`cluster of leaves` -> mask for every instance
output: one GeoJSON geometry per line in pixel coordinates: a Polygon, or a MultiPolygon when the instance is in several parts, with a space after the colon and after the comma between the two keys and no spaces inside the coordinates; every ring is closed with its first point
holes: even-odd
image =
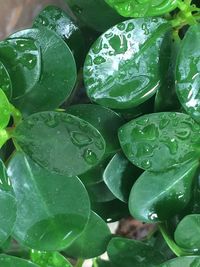
{"type": "Polygon", "coordinates": [[[163,0],[67,0],[73,18],[61,9],[51,6],[44,9],[35,19],[32,28],[17,32],[0,42],[0,205],[0,242],[1,246],[0,265],[6,267],[71,267],[70,259],[77,259],[76,267],[82,266],[84,259],[94,258],[93,267],[115,267],[151,267],[200,266],[200,203],[199,167],[200,149],[200,26],[200,8],[197,1],[163,0]],[[131,215],[142,222],[158,224],[158,229],[143,241],[133,240],[112,235],[107,224],[131,215]],[[105,261],[98,257],[107,250],[109,261],[105,261]]]}

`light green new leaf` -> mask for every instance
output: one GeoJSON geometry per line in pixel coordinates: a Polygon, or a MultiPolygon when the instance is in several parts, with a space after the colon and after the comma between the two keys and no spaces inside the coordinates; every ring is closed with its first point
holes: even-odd
{"type": "Polygon", "coordinates": [[[3,267],[39,267],[38,265],[34,264],[31,262],[30,261],[15,257],[8,255],[1,254],[0,257],[0,266],[3,267]]]}

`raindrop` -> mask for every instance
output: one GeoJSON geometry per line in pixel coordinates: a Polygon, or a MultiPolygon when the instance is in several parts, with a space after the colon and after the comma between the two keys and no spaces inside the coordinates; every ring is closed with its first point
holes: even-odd
{"type": "Polygon", "coordinates": [[[87,149],[87,151],[86,149],[83,155],[83,157],[85,160],[89,165],[93,165],[95,164],[97,160],[97,156],[91,149],[87,149]]]}

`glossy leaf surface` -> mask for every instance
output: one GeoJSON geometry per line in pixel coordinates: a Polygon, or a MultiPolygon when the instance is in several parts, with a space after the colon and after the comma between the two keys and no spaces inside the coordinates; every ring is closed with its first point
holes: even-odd
{"type": "Polygon", "coordinates": [[[30,116],[20,124],[18,125],[14,134],[15,139],[24,152],[28,154],[35,162],[51,171],[62,174],[70,175],[78,175],[87,171],[99,163],[103,156],[105,151],[105,144],[104,140],[98,131],[90,124],[72,115],[59,112],[50,112],[45,112],[37,113],[30,116]]]}
{"type": "Polygon", "coordinates": [[[199,235],[200,229],[200,215],[198,214],[192,214],[184,217],[178,225],[174,234],[176,243],[181,247],[189,249],[200,249],[200,239],[199,235]]]}
{"type": "Polygon", "coordinates": [[[150,267],[154,267],[163,262],[164,260],[164,256],[159,252],[152,247],[143,243],[139,241],[124,238],[116,237],[111,240],[109,244],[107,249],[108,255],[112,263],[117,267],[128,267],[132,266],[137,267],[142,267],[146,266],[150,267]]]}
{"type": "Polygon", "coordinates": [[[182,42],[181,48],[177,58],[176,77],[177,82],[176,84],[176,88],[179,99],[183,107],[189,115],[193,117],[197,122],[200,122],[200,85],[199,87],[200,79],[200,52],[199,48],[200,44],[200,26],[198,23],[197,25],[191,26],[188,30],[182,42]]]}
{"type": "Polygon", "coordinates": [[[0,87],[4,92],[9,99],[11,98],[12,92],[12,84],[10,76],[4,64],[0,61],[0,87]]]}
{"type": "Polygon", "coordinates": [[[86,188],[88,192],[90,199],[93,202],[106,202],[111,201],[117,198],[112,194],[112,193],[104,182],[105,181],[101,181],[101,182],[89,185],[86,185],[86,188]]]}
{"type": "Polygon", "coordinates": [[[35,19],[33,25],[34,28],[46,27],[47,28],[54,31],[56,33],[66,42],[72,51],[75,57],[77,62],[82,63],[84,55],[84,42],[82,34],[80,30],[71,17],[63,10],[58,7],[54,6],[48,6],[44,9],[43,9],[35,19]]]}
{"type": "Polygon", "coordinates": [[[12,192],[12,188],[10,180],[7,174],[7,170],[2,160],[0,158],[0,190],[5,191],[9,193],[12,192]]]}
{"type": "Polygon", "coordinates": [[[178,0],[105,0],[109,5],[117,10],[119,14],[120,14],[125,17],[135,17],[158,16],[167,13],[175,9],[178,5],[178,0]]]}
{"type": "Polygon", "coordinates": [[[31,260],[35,263],[39,265],[41,267],[72,267],[71,263],[64,257],[59,253],[57,252],[45,252],[33,250],[31,250],[31,260]]]}
{"type": "Polygon", "coordinates": [[[103,32],[112,26],[123,20],[124,18],[122,17],[108,5],[103,1],[105,0],[86,0],[88,1],[82,0],[66,0],[67,3],[76,17],[78,18],[79,22],[81,22],[82,26],[86,26],[91,28],[97,31],[103,32]],[[102,20],[102,14],[104,15],[102,20]]]}
{"type": "Polygon", "coordinates": [[[135,181],[139,176],[142,172],[143,171],[139,169],[135,166],[131,164],[123,154],[124,153],[117,153],[111,160],[107,166],[103,174],[103,177],[104,181],[110,190],[115,196],[117,198],[122,201],[127,202],[129,197],[130,191],[135,181]]]}
{"type": "Polygon", "coordinates": [[[100,258],[96,258],[93,263],[92,267],[113,267],[112,263],[108,261],[104,260],[100,258]]]}
{"type": "Polygon", "coordinates": [[[90,205],[87,193],[84,187],[78,178],[58,175],[50,172],[37,165],[29,158],[22,153],[16,153],[9,164],[8,173],[11,179],[14,191],[17,201],[18,210],[13,235],[19,243],[34,249],[46,251],[59,250],[69,246],[72,241],[77,238],[84,228],[90,215],[90,205]]]}
{"type": "Polygon", "coordinates": [[[84,79],[87,93],[91,100],[105,106],[116,109],[126,109],[134,107],[144,102],[152,96],[156,91],[159,85],[160,76],[159,71],[159,52],[163,37],[166,32],[170,27],[166,20],[159,18],[144,18],[140,19],[128,20],[117,25],[107,31],[101,36],[97,40],[92,46],[86,58],[84,69],[84,79]]]}
{"type": "Polygon", "coordinates": [[[190,162],[186,164],[180,165],[178,167],[162,173],[155,173],[146,171],[142,174],[133,186],[130,196],[129,201],[129,209],[131,214],[137,219],[142,221],[149,222],[163,221],[169,219],[175,215],[183,209],[190,200],[192,195],[192,187],[194,179],[197,169],[199,165],[198,160],[194,162],[190,162]]]}
{"type": "Polygon", "coordinates": [[[106,152],[107,154],[112,153],[120,149],[119,140],[118,142],[117,134],[118,130],[124,123],[124,121],[118,114],[111,110],[101,106],[92,104],[80,104],[78,105],[74,105],[69,107],[66,111],[66,112],[78,117],[87,121],[91,124],[96,128],[97,128],[104,138],[106,142],[106,152]]]}
{"type": "Polygon", "coordinates": [[[32,263],[32,262],[19,258],[8,255],[1,254],[0,257],[0,266],[5,267],[40,267],[37,265],[32,263]]]}
{"type": "Polygon", "coordinates": [[[30,38],[35,40],[37,46],[41,47],[42,65],[42,74],[39,80],[29,93],[25,94],[23,97],[13,102],[23,113],[28,114],[33,113],[37,111],[50,110],[57,108],[65,99],[69,97],[73,89],[77,77],[76,72],[76,67],[73,55],[65,42],[55,33],[45,28],[38,29],[31,29],[23,30],[14,34],[9,37],[12,38],[30,38]]]}
{"type": "Polygon", "coordinates": [[[193,159],[199,158],[199,154],[200,138],[199,139],[200,126],[189,116],[183,113],[169,112],[164,113],[156,113],[142,116],[124,125],[119,131],[119,139],[123,150],[125,154],[132,163],[145,170],[154,171],[161,171],[166,170],[193,159]]]}
{"type": "Polygon", "coordinates": [[[111,233],[107,225],[98,215],[93,212],[92,212],[90,216],[90,218],[84,230],[78,238],[74,241],[70,247],[65,250],[66,254],[74,258],[76,258],[87,259],[96,257],[102,254],[106,251],[107,245],[111,237],[111,233]]]}
{"type": "Polygon", "coordinates": [[[196,256],[186,256],[184,257],[178,257],[174,259],[168,261],[158,266],[159,267],[176,267],[180,266],[189,267],[198,267],[200,263],[200,257],[196,256]]]}
{"type": "Polygon", "coordinates": [[[4,129],[8,124],[10,119],[11,113],[11,109],[10,104],[7,98],[7,97],[2,89],[0,89],[0,129],[4,129]]]}
{"type": "Polygon", "coordinates": [[[4,41],[0,42],[0,58],[5,64],[9,72],[13,87],[12,96],[14,99],[19,97],[29,92],[33,87],[39,80],[41,75],[41,52],[39,47],[34,40],[30,39],[18,38],[14,38],[12,39],[8,39],[4,41]]]}

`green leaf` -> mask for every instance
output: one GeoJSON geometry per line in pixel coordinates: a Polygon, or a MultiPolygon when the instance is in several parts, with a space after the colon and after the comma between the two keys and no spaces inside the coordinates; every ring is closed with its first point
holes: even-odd
{"type": "Polygon", "coordinates": [[[160,78],[159,67],[159,53],[161,44],[165,33],[170,27],[167,21],[161,18],[156,19],[152,18],[143,18],[141,19],[136,19],[128,20],[117,25],[107,31],[101,36],[97,40],[92,46],[86,58],[84,69],[84,80],[88,95],[92,101],[96,102],[101,105],[116,109],[128,109],[143,103],[153,95],[154,95],[159,85],[160,78]]]}
{"type": "Polygon", "coordinates": [[[38,267],[40,266],[36,265],[29,261],[19,258],[7,255],[1,254],[0,257],[0,265],[3,267],[38,267]]]}
{"type": "Polygon", "coordinates": [[[31,39],[17,38],[12,39],[8,39],[4,41],[0,42],[0,58],[5,64],[9,72],[12,83],[13,90],[12,93],[12,98],[15,99],[20,97],[32,90],[35,84],[39,81],[41,74],[41,52],[39,47],[35,41],[31,39]]]}
{"type": "Polygon", "coordinates": [[[57,252],[45,252],[33,250],[31,250],[31,260],[35,263],[39,265],[41,267],[72,267],[71,263],[64,257],[59,253],[57,252]]]}
{"type": "Polygon", "coordinates": [[[143,171],[139,169],[135,166],[131,164],[123,154],[124,153],[116,153],[109,163],[106,168],[103,174],[103,177],[104,181],[110,190],[115,196],[117,198],[122,201],[127,202],[129,197],[130,191],[135,181],[139,176],[142,172],[143,171]]]}
{"type": "Polygon", "coordinates": [[[176,88],[178,97],[183,107],[189,115],[190,115],[198,122],[200,122],[200,92],[199,88],[200,78],[200,52],[199,48],[200,44],[200,26],[199,24],[191,26],[187,32],[183,40],[177,60],[176,75],[176,88]]]}
{"type": "Polygon", "coordinates": [[[7,69],[6,68],[4,64],[0,61],[0,87],[4,92],[9,99],[11,98],[12,94],[12,84],[10,76],[7,69]]]}
{"type": "Polygon", "coordinates": [[[86,185],[86,188],[89,195],[91,201],[94,202],[106,202],[111,201],[117,198],[112,194],[112,193],[104,182],[105,181],[101,181],[101,182],[90,185],[86,185]]]}
{"type": "Polygon", "coordinates": [[[99,163],[103,156],[105,151],[105,143],[103,138],[95,128],[87,122],[69,114],[58,112],[52,112],[49,111],[45,112],[37,113],[30,116],[20,124],[17,127],[13,135],[15,140],[22,150],[32,158],[37,163],[47,169],[54,172],[71,176],[72,175],[78,175],[87,171],[99,163]]]}
{"type": "Polygon", "coordinates": [[[8,238],[11,234],[13,230],[14,225],[16,218],[16,211],[17,213],[16,203],[15,199],[11,194],[4,191],[0,190],[0,211],[1,209],[0,218],[0,244],[3,244],[8,238]]]}
{"type": "Polygon", "coordinates": [[[183,257],[179,257],[168,261],[158,266],[159,267],[180,267],[178,266],[187,267],[198,267],[200,263],[200,257],[196,256],[187,256],[183,257]]]}
{"type": "Polygon", "coordinates": [[[198,214],[192,214],[184,217],[178,225],[176,229],[174,234],[175,240],[178,245],[183,248],[190,249],[200,249],[200,235],[199,237],[200,229],[200,215],[198,214]]]}
{"type": "Polygon", "coordinates": [[[57,34],[52,31],[45,28],[38,29],[29,29],[17,32],[9,37],[12,38],[30,38],[34,40],[37,46],[41,48],[42,64],[42,70],[40,79],[32,89],[32,90],[19,99],[15,99],[14,103],[17,108],[25,114],[33,113],[39,111],[48,110],[52,110],[58,107],[63,103],[65,99],[69,97],[74,87],[77,76],[76,71],[76,67],[73,55],[67,45],[57,34]]]}
{"type": "Polygon", "coordinates": [[[7,174],[7,170],[2,160],[0,158],[0,190],[7,191],[5,192],[12,193],[12,188],[10,180],[7,174]]]}
{"type": "Polygon", "coordinates": [[[70,245],[70,243],[78,237],[83,230],[88,220],[90,213],[90,205],[87,193],[83,185],[77,177],[72,177],[64,176],[52,173],[44,169],[37,165],[29,158],[22,153],[16,153],[9,164],[8,170],[8,174],[12,182],[14,191],[17,201],[18,212],[13,233],[14,238],[22,245],[38,250],[49,251],[62,249],[70,245]]]}
{"type": "Polygon", "coordinates": [[[155,173],[146,171],[142,174],[133,186],[130,196],[129,201],[129,208],[130,212],[136,219],[147,222],[152,222],[163,221],[169,219],[175,215],[179,212],[188,204],[190,200],[192,195],[192,191],[193,179],[195,175],[199,165],[199,161],[195,161],[184,164],[165,172],[161,173],[155,173]]]}
{"type": "Polygon", "coordinates": [[[145,170],[158,172],[167,170],[192,160],[198,159],[200,155],[200,140],[199,136],[200,130],[200,126],[189,116],[185,114],[173,112],[164,112],[162,113],[148,114],[131,121],[120,128],[119,133],[119,139],[123,150],[125,154],[132,163],[145,170]]]}
{"type": "Polygon", "coordinates": [[[92,267],[113,267],[112,263],[108,261],[104,260],[100,258],[95,258],[97,259],[94,259],[92,267]]]}
{"type": "Polygon", "coordinates": [[[109,244],[107,249],[108,255],[112,263],[117,267],[128,267],[132,266],[137,267],[154,267],[163,262],[165,259],[163,255],[152,247],[142,242],[134,240],[124,238],[116,237],[111,240],[109,244]]]}
{"type": "Polygon", "coordinates": [[[119,199],[114,199],[114,200],[106,202],[91,202],[91,206],[93,211],[95,212],[108,223],[114,222],[118,221],[123,218],[126,217],[130,216],[127,204],[118,200],[119,199]]]}
{"type": "Polygon", "coordinates": [[[6,95],[5,95],[4,91],[0,88],[0,129],[4,129],[8,124],[10,119],[11,113],[11,107],[6,95]]]}
{"type": "Polygon", "coordinates": [[[175,9],[178,5],[179,1],[177,0],[105,0],[109,5],[115,9],[121,15],[125,17],[138,17],[159,16],[169,12],[175,9]]]}
{"type": "Polygon", "coordinates": [[[76,17],[77,17],[82,26],[86,26],[91,28],[97,31],[103,32],[107,30],[110,27],[116,24],[124,19],[124,18],[119,15],[102,0],[66,0],[67,3],[76,17]],[[103,13],[103,18],[102,16],[103,13]]]}
{"type": "Polygon", "coordinates": [[[106,248],[108,243],[111,238],[111,233],[107,225],[98,215],[93,212],[92,212],[90,216],[90,218],[84,230],[78,238],[72,243],[70,247],[65,250],[65,253],[71,257],[76,258],[87,259],[96,257],[102,254],[106,251],[106,248]]]}
{"type": "Polygon", "coordinates": [[[124,121],[118,114],[111,110],[101,106],[92,104],[80,104],[78,105],[74,105],[69,107],[66,111],[66,112],[85,120],[86,121],[90,123],[97,129],[98,129],[104,138],[106,142],[106,154],[112,154],[121,148],[120,147],[120,146],[117,136],[118,129],[124,124],[124,121]]]}
{"type": "Polygon", "coordinates": [[[84,57],[84,40],[81,31],[73,20],[66,12],[58,7],[54,6],[47,6],[47,7],[43,9],[35,19],[33,25],[34,29],[35,28],[45,27],[53,31],[57,34],[65,41],[72,51],[75,57],[77,62],[81,65],[83,61],[84,57]]]}

